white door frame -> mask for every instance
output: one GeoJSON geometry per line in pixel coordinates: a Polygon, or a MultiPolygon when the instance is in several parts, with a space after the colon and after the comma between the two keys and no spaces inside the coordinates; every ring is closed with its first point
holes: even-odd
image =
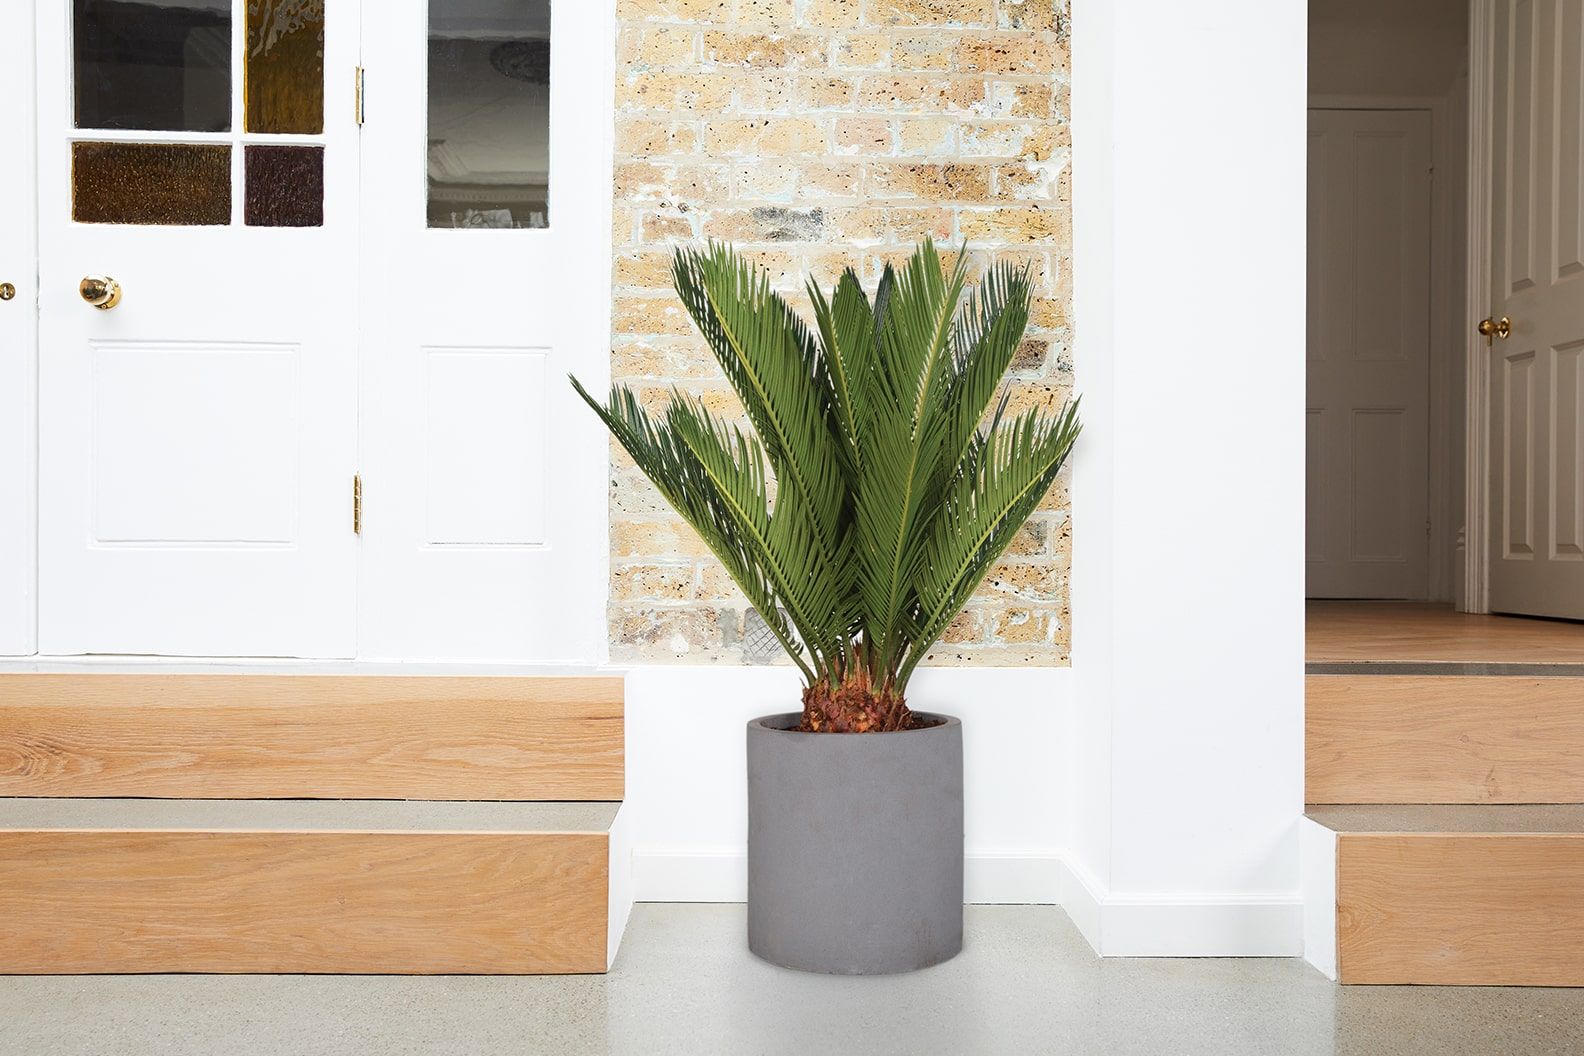
{"type": "Polygon", "coordinates": [[[1469,91],[1467,153],[1467,292],[1464,334],[1466,348],[1464,582],[1461,610],[1470,613],[1489,613],[1489,576],[1490,364],[1486,339],[1477,334],[1477,323],[1487,315],[1491,293],[1490,262],[1490,201],[1492,156],[1490,100],[1492,93],[1494,0],[1469,0],[1469,91]]]}
{"type": "Polygon", "coordinates": [[[16,292],[11,300],[0,303],[0,655],[28,655],[36,652],[37,630],[37,259],[35,5],[8,4],[0,15],[0,97],[6,104],[0,111],[0,137],[8,147],[0,162],[0,282],[11,282],[16,292]]]}

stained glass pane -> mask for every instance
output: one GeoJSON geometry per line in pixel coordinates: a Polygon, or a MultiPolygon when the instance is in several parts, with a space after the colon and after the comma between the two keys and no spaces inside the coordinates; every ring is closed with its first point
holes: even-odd
{"type": "Polygon", "coordinates": [[[430,0],[428,66],[428,226],[450,228],[536,228],[548,226],[550,23],[550,0],[501,0],[491,5],[459,0],[430,0]]]}
{"type": "Polygon", "coordinates": [[[85,223],[185,225],[224,225],[231,221],[231,146],[220,144],[167,144],[79,142],[72,144],[72,209],[74,221],[85,223]]]}
{"type": "Polygon", "coordinates": [[[318,146],[250,145],[245,147],[244,221],[249,226],[296,227],[315,227],[323,225],[324,167],[324,148],[318,146]]]}
{"type": "Polygon", "coordinates": [[[247,132],[317,134],[324,130],[324,70],[325,0],[248,0],[245,66],[245,128],[247,132]]]}
{"type": "Polygon", "coordinates": [[[73,26],[75,121],[78,128],[190,131],[225,131],[231,128],[231,4],[226,0],[75,0],[73,26]]]}

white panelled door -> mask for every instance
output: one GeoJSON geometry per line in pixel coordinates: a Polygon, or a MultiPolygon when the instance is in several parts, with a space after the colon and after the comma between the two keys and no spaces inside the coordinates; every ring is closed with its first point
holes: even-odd
{"type": "Polygon", "coordinates": [[[1501,0],[1495,6],[1492,119],[1491,320],[1508,322],[1491,342],[1490,609],[1500,612],[1584,619],[1584,0],[1501,0]]]}
{"type": "Polygon", "coordinates": [[[351,656],[355,645],[356,549],[349,518],[356,449],[356,276],[358,152],[349,81],[357,60],[359,13],[357,0],[79,0],[38,4],[40,549],[39,648],[46,653],[351,656]]]}
{"type": "Polygon", "coordinates": [[[1309,114],[1306,593],[1317,598],[1424,599],[1428,594],[1428,465],[1431,121],[1426,111],[1311,110],[1309,114]]]}
{"type": "Polygon", "coordinates": [[[614,33],[613,4],[541,0],[410,0],[366,7],[363,42],[367,87],[363,177],[364,532],[359,646],[361,655],[586,662],[604,658],[606,443],[597,419],[573,397],[568,372],[599,388],[608,374],[610,126],[614,33]]]}

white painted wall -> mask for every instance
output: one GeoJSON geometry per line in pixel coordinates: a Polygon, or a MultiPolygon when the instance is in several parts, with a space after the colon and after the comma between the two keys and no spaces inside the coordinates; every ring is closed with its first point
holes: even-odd
{"type": "Polygon", "coordinates": [[[1170,0],[1075,0],[1073,13],[1076,384],[1085,395],[1086,428],[1074,471],[1074,723],[1070,735],[1071,856],[1091,937],[1105,954],[1295,954],[1301,947],[1297,827],[1302,808],[1303,483],[1306,5],[1298,0],[1211,0],[1188,6],[1170,0]]]}
{"type": "Polygon", "coordinates": [[[0,655],[31,653],[35,649],[36,573],[35,543],[36,501],[35,335],[37,287],[34,144],[33,7],[30,3],[0,5],[0,142],[6,145],[0,153],[0,282],[10,282],[18,289],[14,299],[0,303],[0,655]]]}

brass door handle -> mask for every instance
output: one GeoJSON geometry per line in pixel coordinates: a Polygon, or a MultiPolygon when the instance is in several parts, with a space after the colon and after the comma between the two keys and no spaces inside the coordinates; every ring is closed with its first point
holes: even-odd
{"type": "Polygon", "coordinates": [[[79,292],[84,301],[100,310],[108,310],[118,305],[122,296],[122,288],[118,281],[107,276],[89,275],[82,280],[79,286],[79,292]]]}
{"type": "Polygon", "coordinates": [[[1504,339],[1508,338],[1511,332],[1511,320],[1504,315],[1500,320],[1489,318],[1482,320],[1477,327],[1478,333],[1489,340],[1493,335],[1504,339]]]}

